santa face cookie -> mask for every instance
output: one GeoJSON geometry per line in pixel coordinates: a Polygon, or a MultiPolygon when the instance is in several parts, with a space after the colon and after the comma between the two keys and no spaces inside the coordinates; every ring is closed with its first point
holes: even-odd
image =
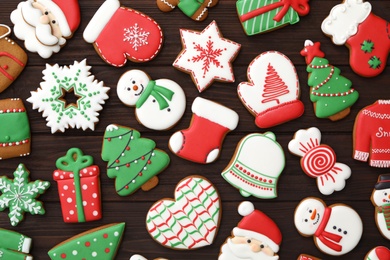
{"type": "Polygon", "coordinates": [[[123,196],[130,195],[140,188],[145,191],[152,189],[158,184],[158,178],[156,175],[163,171],[168,165],[170,161],[168,154],[161,150],[155,148],[156,144],[153,140],[141,137],[140,133],[134,129],[118,125],[110,124],[106,129],[104,136],[101,156],[103,160],[107,162],[107,176],[115,180],[115,189],[118,195],[123,196]]]}
{"type": "Polygon", "coordinates": [[[318,118],[328,118],[333,121],[339,120],[347,116],[350,112],[350,108],[357,100],[359,96],[358,92],[355,89],[351,88],[352,82],[340,74],[342,72],[338,68],[330,64],[327,59],[324,58],[325,54],[320,49],[320,42],[313,43],[311,40],[305,40],[304,49],[299,53],[304,56],[307,64],[308,80],[308,84],[310,87],[310,99],[313,103],[315,114],[318,118]]]}
{"type": "Polygon", "coordinates": [[[11,32],[11,28],[6,25],[0,23],[0,48],[1,52],[0,57],[0,93],[6,89],[19,75],[23,70],[26,65],[28,57],[24,50],[12,40],[8,37],[11,32]]]}
{"type": "Polygon", "coordinates": [[[67,39],[71,38],[78,27],[80,23],[80,10],[78,0],[55,0],[51,1],[45,0],[28,1],[28,0],[20,2],[15,10],[11,14],[11,20],[14,25],[14,32],[17,38],[24,41],[25,46],[28,51],[39,54],[44,59],[50,58],[52,54],[59,52],[62,46],[66,44],[67,39]]]}
{"type": "Polygon", "coordinates": [[[378,75],[385,69],[390,49],[390,40],[389,36],[390,24],[385,20],[375,15],[371,12],[372,7],[369,2],[361,0],[344,0],[343,3],[337,5],[332,8],[328,17],[322,23],[321,28],[324,33],[332,38],[333,43],[337,45],[346,45],[350,51],[350,65],[354,72],[365,77],[373,77],[378,75]]]}
{"type": "Polygon", "coordinates": [[[230,260],[263,259],[277,260],[280,257],[276,254],[279,250],[279,247],[282,241],[282,235],[280,230],[274,221],[261,211],[255,209],[253,204],[248,201],[243,201],[238,208],[238,212],[243,218],[232,231],[232,236],[227,238],[226,242],[222,245],[220,254],[218,260],[230,260]]]}
{"type": "Polygon", "coordinates": [[[23,260],[31,260],[34,258],[28,254],[30,251],[32,239],[24,235],[17,232],[0,228],[0,237],[3,237],[0,241],[0,256],[2,259],[23,260]]]}
{"type": "Polygon", "coordinates": [[[167,79],[161,79],[153,80],[144,72],[140,70],[130,70],[123,74],[119,80],[117,86],[117,93],[120,100],[126,105],[131,106],[135,106],[135,113],[138,121],[146,127],[155,130],[166,130],[172,127],[180,120],[184,113],[186,105],[186,99],[185,94],[181,87],[174,81],[167,79]]]}
{"type": "Polygon", "coordinates": [[[344,204],[334,204],[328,207],[326,205],[320,198],[309,197],[301,201],[295,210],[294,217],[295,226],[300,234],[304,236],[313,236],[315,244],[318,249],[327,254],[336,256],[343,255],[354,249],[359,242],[363,231],[363,224],[361,219],[357,212],[350,207],[344,204]]]}
{"type": "Polygon", "coordinates": [[[86,64],[86,60],[79,62],[75,61],[73,65],[60,67],[58,64],[52,65],[46,64],[46,69],[42,71],[44,81],[40,83],[40,87],[35,91],[31,91],[31,97],[26,100],[33,104],[33,109],[38,109],[39,112],[43,111],[43,117],[46,117],[47,126],[51,128],[52,133],[59,131],[63,132],[70,127],[84,130],[89,129],[94,130],[95,125],[98,121],[98,111],[102,110],[102,106],[109,97],[107,94],[110,88],[103,85],[103,82],[95,80],[94,76],[90,72],[91,67],[86,64]],[[73,94],[78,98],[76,104],[66,102],[65,97],[68,93],[73,94]]]}
{"type": "Polygon", "coordinates": [[[49,250],[48,254],[51,260],[74,259],[114,259],[120,244],[126,223],[122,223],[114,223],[98,227],[82,233],[66,240],[49,250]]]}
{"type": "Polygon", "coordinates": [[[390,259],[390,251],[387,247],[383,246],[378,246],[367,252],[369,253],[365,256],[364,260],[386,260],[390,259]]]}
{"type": "Polygon", "coordinates": [[[254,59],[248,67],[247,75],[249,82],[243,82],[239,84],[237,89],[238,95],[241,101],[251,114],[255,116],[255,122],[258,127],[263,128],[268,128],[294,119],[301,116],[304,111],[304,104],[298,99],[300,94],[298,77],[294,66],[290,60],[284,55],[276,51],[269,51],[261,54],[254,59]]]}
{"type": "Polygon", "coordinates": [[[202,21],[207,18],[208,14],[208,9],[215,6],[218,2],[218,0],[181,0],[157,0],[157,5],[160,10],[164,12],[170,12],[177,7],[186,15],[195,21],[202,21]]]}
{"type": "Polygon", "coordinates": [[[390,148],[390,100],[377,100],[375,103],[364,108],[357,114],[355,121],[353,133],[353,158],[356,160],[365,162],[369,161],[369,165],[373,167],[386,168],[390,168],[390,153],[388,152],[390,148]]]}
{"type": "Polygon", "coordinates": [[[146,62],[156,57],[162,47],[163,39],[163,34],[159,25],[150,17],[136,10],[121,6],[119,0],[106,0],[101,6],[90,21],[84,31],[83,36],[85,41],[92,44],[99,55],[106,63],[116,67],[121,67],[125,65],[128,59],[134,62],[146,62]]]}
{"type": "Polygon", "coordinates": [[[289,142],[288,147],[289,151],[294,154],[301,157],[301,166],[303,171],[311,178],[316,178],[319,191],[324,195],[329,195],[336,191],[340,191],[345,187],[346,181],[351,175],[351,171],[350,167],[342,163],[336,162],[336,155],[333,149],[327,145],[321,144],[321,131],[317,128],[313,127],[305,130],[298,130],[295,134],[293,139],[289,142]]]}
{"type": "Polygon", "coordinates": [[[283,150],[279,143],[276,140],[275,135],[271,132],[267,132],[263,134],[252,133],[246,136],[242,139],[237,146],[235,153],[228,165],[221,174],[224,179],[239,190],[241,195],[245,197],[253,196],[264,199],[271,199],[277,197],[277,182],[279,177],[285,166],[285,158],[283,150]]]}
{"type": "Polygon", "coordinates": [[[234,111],[222,105],[200,97],[197,97],[192,104],[192,110],[193,114],[190,127],[184,130],[175,132],[169,139],[169,148],[173,153],[182,158],[198,163],[206,164],[215,161],[218,157],[220,153],[225,135],[236,128],[239,120],[238,114],[234,111]]]}
{"type": "Polygon", "coordinates": [[[371,201],[375,208],[375,218],[377,226],[382,235],[386,238],[390,240],[390,182],[390,174],[384,174],[380,175],[371,196],[371,201]]]}
{"type": "Polygon", "coordinates": [[[241,45],[235,42],[229,40],[223,37],[215,21],[213,21],[201,32],[184,29],[180,30],[183,49],[174,62],[173,66],[178,69],[191,75],[192,78],[199,92],[202,92],[212,84],[214,80],[225,82],[234,82],[234,76],[232,67],[232,63],[241,47],[241,45]]]}
{"type": "Polygon", "coordinates": [[[22,100],[15,98],[9,99],[0,100],[0,160],[10,158],[22,156],[26,156],[30,154],[31,138],[30,127],[28,117],[24,106],[22,100]]]}
{"type": "Polygon", "coordinates": [[[187,177],[179,182],[175,188],[174,199],[163,199],[158,201],[152,205],[147,214],[146,221],[146,227],[150,235],[155,241],[168,248],[184,250],[194,249],[206,246],[211,245],[218,231],[221,213],[221,203],[220,198],[216,189],[210,181],[200,176],[193,175],[187,177]]]}

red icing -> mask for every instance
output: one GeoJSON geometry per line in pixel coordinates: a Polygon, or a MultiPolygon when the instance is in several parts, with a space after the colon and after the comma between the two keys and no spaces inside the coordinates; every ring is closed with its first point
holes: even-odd
{"type": "Polygon", "coordinates": [[[108,249],[107,247],[105,250],[105,253],[109,253],[110,251],[109,247],[108,249]]]}
{"type": "MultiPolygon", "coordinates": [[[[0,57],[2,57],[4,56],[9,58],[16,62],[19,66],[23,67],[26,65],[18,59],[16,57],[11,54],[7,52],[2,51],[1,53],[0,51],[0,57]]],[[[1,73],[10,80],[13,81],[15,78],[7,72],[4,70],[8,69],[8,65],[7,64],[0,67],[0,73],[1,73]]]]}
{"type": "Polygon", "coordinates": [[[59,7],[66,17],[67,22],[71,32],[73,33],[78,27],[80,23],[80,10],[78,0],[69,0],[65,1],[61,0],[53,0],[54,3],[59,7]]]}
{"type": "Polygon", "coordinates": [[[303,56],[306,57],[306,63],[309,64],[311,63],[314,58],[314,57],[318,57],[322,58],[326,56],[325,55],[320,49],[320,42],[315,42],[314,45],[309,45],[304,47],[304,49],[299,53],[303,56]]]}
{"type": "Polygon", "coordinates": [[[64,253],[62,253],[61,256],[61,258],[65,259],[66,258],[66,254],[64,253]]]}
{"type": "Polygon", "coordinates": [[[390,259],[390,250],[387,248],[383,246],[379,246],[375,248],[375,252],[378,257],[379,260],[386,260],[390,259]]]}
{"type": "Polygon", "coordinates": [[[342,238],[340,235],[332,233],[325,231],[325,229],[328,223],[331,213],[332,209],[328,207],[326,208],[325,209],[324,214],[320,224],[317,230],[314,235],[316,237],[326,246],[335,251],[340,252],[341,252],[342,248],[342,246],[338,244],[342,238]]]}
{"type": "Polygon", "coordinates": [[[125,65],[127,56],[131,60],[138,62],[144,62],[153,59],[157,54],[159,52],[162,45],[162,39],[163,37],[161,28],[153,19],[146,15],[135,10],[123,7],[120,7],[112,17],[111,19],[104,28],[95,42],[97,49],[104,60],[111,65],[119,67],[125,65]],[[138,47],[136,51],[129,42],[124,41],[124,29],[132,27],[137,23],[140,28],[149,33],[147,41],[149,43],[138,47]]]}
{"type": "Polygon", "coordinates": [[[88,241],[86,243],[85,241],[85,246],[88,247],[92,244],[88,241]]]}
{"type": "Polygon", "coordinates": [[[264,92],[262,95],[263,98],[262,103],[265,103],[275,101],[278,105],[280,102],[278,98],[278,97],[289,93],[288,87],[283,81],[280,77],[277,72],[271,64],[269,62],[267,69],[267,75],[265,79],[264,92]]]}

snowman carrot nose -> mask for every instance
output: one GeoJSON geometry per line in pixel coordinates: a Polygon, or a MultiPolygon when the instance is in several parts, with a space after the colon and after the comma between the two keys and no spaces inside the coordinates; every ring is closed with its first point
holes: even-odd
{"type": "Polygon", "coordinates": [[[137,91],[139,87],[136,85],[134,85],[133,88],[134,91],[137,91]]]}
{"type": "Polygon", "coordinates": [[[315,208],[311,216],[311,220],[315,220],[314,219],[316,215],[316,210],[315,208]]]}

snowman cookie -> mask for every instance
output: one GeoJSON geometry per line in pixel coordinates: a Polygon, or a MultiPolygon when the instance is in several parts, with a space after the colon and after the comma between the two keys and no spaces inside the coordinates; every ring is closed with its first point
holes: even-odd
{"type": "Polygon", "coordinates": [[[338,203],[327,207],[324,201],[318,198],[312,197],[308,197],[299,203],[295,210],[294,217],[294,223],[299,233],[303,236],[313,236],[315,244],[319,250],[329,255],[338,256],[346,254],[355,248],[360,241],[363,231],[363,224],[361,219],[357,212],[347,205],[338,203]]]}
{"type": "Polygon", "coordinates": [[[285,166],[285,158],[283,150],[279,143],[276,140],[276,136],[271,132],[267,132],[263,134],[255,133],[245,136],[238,144],[234,155],[228,165],[221,174],[224,179],[239,190],[241,195],[245,197],[253,196],[258,198],[267,199],[271,199],[277,197],[277,184],[279,177],[285,166]]]}
{"type": "Polygon", "coordinates": [[[390,259],[390,251],[387,247],[383,246],[378,246],[367,252],[369,253],[365,256],[364,260],[386,260],[390,259]]]}
{"type": "Polygon", "coordinates": [[[124,73],[119,80],[117,86],[117,93],[120,100],[126,105],[131,106],[135,106],[135,112],[137,120],[146,127],[155,130],[166,130],[172,127],[180,120],[184,113],[186,105],[186,99],[185,94],[181,87],[174,81],[167,79],[161,79],[153,80],[143,71],[134,69],[124,73]]]}
{"type": "Polygon", "coordinates": [[[255,122],[258,127],[262,128],[266,128],[281,124],[301,116],[304,111],[304,104],[298,99],[300,94],[298,77],[294,66],[288,58],[280,52],[274,51],[269,51],[261,54],[254,59],[248,67],[247,75],[250,82],[243,82],[239,84],[237,89],[239,97],[241,101],[251,114],[255,116],[255,122]]]}
{"type": "Polygon", "coordinates": [[[301,129],[296,132],[293,139],[289,142],[288,147],[289,151],[294,154],[301,157],[301,165],[302,169],[309,177],[316,178],[319,191],[324,195],[329,195],[336,191],[340,191],[345,187],[346,181],[351,175],[351,171],[350,167],[342,163],[336,162],[336,155],[333,149],[327,145],[321,144],[321,131],[317,128],[313,127],[305,130],[301,129]]]}
{"type": "Polygon", "coordinates": [[[371,196],[371,201],[375,207],[375,218],[377,226],[382,235],[386,238],[390,240],[390,182],[390,174],[383,174],[379,176],[379,177],[371,196]]]}

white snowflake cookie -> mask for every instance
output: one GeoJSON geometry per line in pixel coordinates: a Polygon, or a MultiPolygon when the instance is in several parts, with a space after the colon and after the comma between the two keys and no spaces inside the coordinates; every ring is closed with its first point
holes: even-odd
{"type": "Polygon", "coordinates": [[[46,69],[42,71],[44,81],[40,83],[40,88],[31,92],[31,97],[26,100],[33,104],[33,109],[38,109],[39,113],[43,111],[43,117],[46,117],[47,126],[51,128],[52,133],[59,131],[63,132],[70,127],[84,130],[89,129],[94,130],[95,125],[98,121],[99,111],[102,110],[102,106],[109,97],[107,94],[110,88],[104,86],[102,81],[97,81],[93,75],[90,75],[90,66],[87,66],[86,59],[80,62],[75,61],[73,65],[67,66],[52,65],[46,64],[46,69]],[[69,102],[64,98],[68,94],[73,94],[77,99],[76,103],[69,102]]]}

